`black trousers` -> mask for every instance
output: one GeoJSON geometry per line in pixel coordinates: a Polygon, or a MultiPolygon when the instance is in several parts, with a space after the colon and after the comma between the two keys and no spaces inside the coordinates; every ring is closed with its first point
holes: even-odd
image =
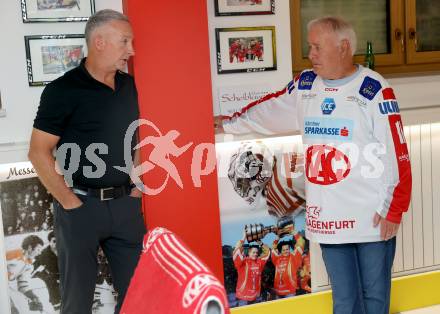
{"type": "Polygon", "coordinates": [[[84,202],[81,206],[72,210],[65,210],[59,203],[55,201],[55,227],[60,275],[61,303],[61,314],[91,314],[98,268],[97,259],[97,253],[99,246],[103,249],[110,265],[114,288],[118,294],[118,298],[115,313],[119,313],[131,278],[138,261],[142,248],[143,237],[146,231],[141,210],[141,199],[127,196],[107,201],[102,201],[93,197],[77,195],[84,202]]]}

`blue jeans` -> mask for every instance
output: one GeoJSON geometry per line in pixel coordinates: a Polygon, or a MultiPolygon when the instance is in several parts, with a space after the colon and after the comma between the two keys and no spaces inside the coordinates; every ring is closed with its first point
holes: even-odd
{"type": "Polygon", "coordinates": [[[333,300],[333,314],[389,314],[391,282],[391,270],[395,253],[396,241],[395,237],[387,241],[347,244],[321,244],[322,255],[331,281],[333,300]]]}

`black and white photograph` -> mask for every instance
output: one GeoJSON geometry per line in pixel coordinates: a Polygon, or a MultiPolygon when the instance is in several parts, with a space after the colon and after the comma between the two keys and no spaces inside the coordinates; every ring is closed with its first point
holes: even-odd
{"type": "Polygon", "coordinates": [[[25,36],[26,56],[28,79],[29,86],[41,86],[47,84],[53,80],[79,65],[81,61],[87,54],[87,49],[84,37],[83,35],[39,35],[35,36],[25,36]]]}
{"type": "Polygon", "coordinates": [[[24,23],[37,22],[76,22],[87,21],[90,16],[95,12],[94,0],[21,0],[22,18],[24,23]]]}
{"type": "MultiPolygon", "coordinates": [[[[8,282],[8,291],[11,314],[46,313],[59,313],[60,305],[59,274],[57,260],[56,240],[54,230],[54,219],[55,215],[52,195],[44,188],[29,162],[12,164],[0,165],[0,205],[6,262],[6,267],[8,282]]],[[[112,280],[108,263],[101,249],[97,255],[98,266],[97,281],[93,306],[93,313],[104,314],[113,313],[116,302],[116,294],[112,286],[112,280]]]]}
{"type": "Polygon", "coordinates": [[[220,28],[216,29],[217,59],[217,69],[219,74],[227,73],[248,72],[258,72],[263,71],[276,70],[275,28],[271,26],[265,27],[253,27],[231,28],[220,28]]]}
{"type": "Polygon", "coordinates": [[[215,15],[218,16],[246,15],[269,14],[275,14],[275,7],[274,0],[214,0],[215,6],[215,15]]]}

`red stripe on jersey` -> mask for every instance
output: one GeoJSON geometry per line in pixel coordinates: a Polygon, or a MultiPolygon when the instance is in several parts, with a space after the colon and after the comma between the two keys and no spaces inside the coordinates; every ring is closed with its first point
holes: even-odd
{"type": "Polygon", "coordinates": [[[160,261],[162,260],[163,262],[163,259],[155,253],[156,248],[153,248],[149,253],[160,268],[173,279],[181,286],[183,285],[182,281],[177,278],[170,269],[169,269],[160,261]]]}
{"type": "Polygon", "coordinates": [[[289,195],[291,195],[291,199],[294,198],[295,200],[295,205],[297,206],[301,206],[304,202],[304,201],[297,193],[293,184],[292,174],[296,172],[297,165],[299,162],[303,162],[300,160],[299,154],[295,153],[287,153],[283,155],[284,157],[285,165],[286,179],[289,190],[289,195]]]}
{"type": "Polygon", "coordinates": [[[384,100],[388,100],[392,99],[395,100],[396,98],[395,96],[392,88],[385,88],[384,90],[383,88],[382,95],[383,93],[383,98],[384,100]]]}
{"type": "Polygon", "coordinates": [[[277,207],[272,204],[272,203],[268,201],[267,203],[268,205],[268,213],[273,216],[277,217],[281,217],[284,216],[282,212],[278,211],[277,207]]]}
{"type": "Polygon", "coordinates": [[[171,242],[174,242],[176,250],[177,253],[190,264],[192,268],[196,271],[202,271],[209,272],[208,268],[195,257],[192,253],[187,250],[183,244],[175,235],[170,235],[171,242]]]}
{"type": "Polygon", "coordinates": [[[164,251],[162,251],[158,245],[157,245],[152,248],[152,249],[157,258],[157,260],[158,264],[165,267],[164,270],[166,270],[168,274],[172,274],[176,277],[180,277],[182,281],[186,281],[187,277],[182,270],[177,267],[168,258],[163,255],[164,251]]]}
{"type": "Polygon", "coordinates": [[[265,96],[253,102],[242,108],[243,109],[239,112],[235,112],[232,116],[223,116],[222,119],[225,120],[229,120],[235,117],[239,117],[240,116],[253,107],[261,103],[273,98],[276,98],[286,93],[287,89],[288,88],[284,88],[284,89],[279,91],[275,93],[268,94],[265,96]]]}
{"type": "Polygon", "coordinates": [[[285,153],[284,155],[283,153],[283,157],[282,161],[285,167],[286,179],[288,188],[292,190],[293,188],[293,184],[291,176],[291,162],[290,155],[289,153],[285,153]]]}
{"type": "Polygon", "coordinates": [[[294,82],[297,82],[299,80],[300,76],[300,74],[296,75],[294,78],[294,82]]]}
{"type": "Polygon", "coordinates": [[[269,214],[274,215],[272,216],[280,217],[284,216],[286,212],[284,208],[277,202],[274,196],[274,192],[272,186],[268,186],[267,191],[267,197],[266,202],[268,206],[268,210],[269,214]]]}
{"type": "Polygon", "coordinates": [[[177,257],[178,249],[171,246],[169,242],[169,239],[165,238],[166,236],[166,235],[157,241],[158,245],[162,247],[163,255],[168,257],[168,259],[174,266],[187,275],[190,275],[196,271],[182,259],[178,256],[177,257]]]}
{"type": "Polygon", "coordinates": [[[271,185],[268,189],[267,201],[274,207],[273,211],[274,210],[280,214],[279,218],[280,217],[284,216],[287,211],[286,208],[279,199],[278,197],[277,199],[277,195],[272,186],[271,185]]]}
{"type": "MultiPolygon", "coordinates": [[[[292,214],[299,208],[304,204],[304,200],[292,189],[282,185],[280,179],[284,179],[278,173],[277,161],[275,161],[274,169],[272,178],[267,185],[267,203],[274,208],[269,208],[269,213],[274,216],[281,217],[287,214],[292,214]]],[[[287,168],[285,173],[290,173],[290,167],[287,168]]]]}
{"type": "MultiPolygon", "coordinates": [[[[297,206],[296,202],[293,201],[287,193],[286,191],[281,184],[279,180],[279,177],[277,168],[275,168],[274,175],[275,179],[274,181],[278,190],[287,202],[289,204],[289,208],[287,210],[290,208],[296,208],[297,206]]],[[[290,173],[289,171],[288,173],[290,173]]]]}
{"type": "Polygon", "coordinates": [[[407,211],[408,209],[411,197],[412,181],[411,169],[408,151],[400,115],[388,115],[391,132],[394,144],[395,153],[397,160],[399,179],[398,183],[394,189],[392,199],[390,203],[390,207],[386,219],[389,221],[400,224],[402,213],[407,211]]]}

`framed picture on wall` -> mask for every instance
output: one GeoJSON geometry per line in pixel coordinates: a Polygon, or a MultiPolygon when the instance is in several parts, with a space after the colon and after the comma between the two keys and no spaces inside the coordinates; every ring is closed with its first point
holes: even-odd
{"type": "Polygon", "coordinates": [[[214,0],[215,8],[215,15],[218,16],[248,15],[269,14],[275,14],[275,7],[274,0],[214,0]]]}
{"type": "Polygon", "coordinates": [[[217,74],[248,72],[256,72],[277,70],[276,55],[275,26],[264,26],[262,27],[219,28],[216,29],[217,74]]]}
{"type": "Polygon", "coordinates": [[[94,0],[21,0],[22,19],[24,23],[39,22],[75,22],[86,21],[95,11],[94,0]]]}
{"type": "Polygon", "coordinates": [[[67,35],[43,35],[25,36],[26,60],[29,86],[41,86],[47,84],[80,64],[82,58],[86,56],[87,52],[87,48],[84,35],[76,34],[71,34],[67,35]]]}

